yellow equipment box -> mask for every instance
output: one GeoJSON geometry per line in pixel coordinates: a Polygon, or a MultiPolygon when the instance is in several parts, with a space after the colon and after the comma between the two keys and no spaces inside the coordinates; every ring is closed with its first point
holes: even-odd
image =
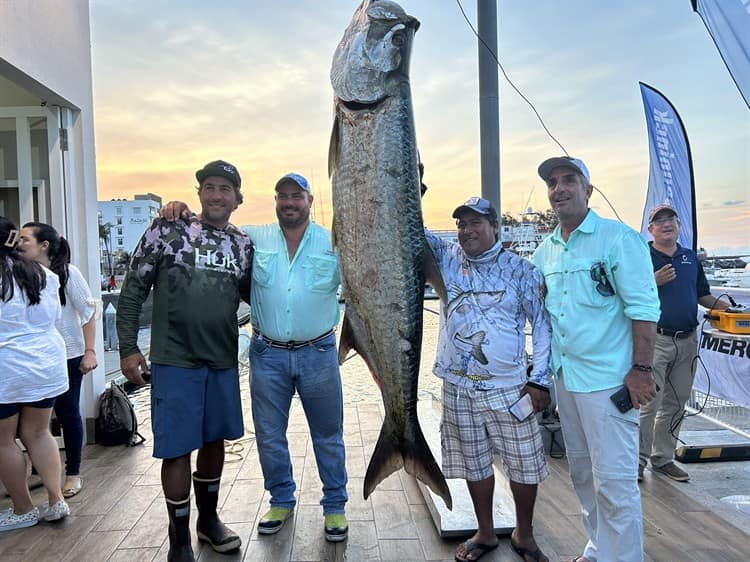
{"type": "Polygon", "coordinates": [[[713,310],[707,311],[705,315],[713,328],[726,332],[734,334],[750,334],[750,311],[744,308],[742,312],[732,308],[725,310],[713,310]]]}

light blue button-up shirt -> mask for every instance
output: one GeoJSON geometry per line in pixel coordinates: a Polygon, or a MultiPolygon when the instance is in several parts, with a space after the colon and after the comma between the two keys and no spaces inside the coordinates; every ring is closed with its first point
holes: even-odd
{"type": "Polygon", "coordinates": [[[251,292],[252,326],[266,337],[279,341],[308,341],[328,332],[338,324],[340,312],[337,291],[340,281],[338,259],[332,249],[330,233],[319,225],[310,223],[306,230],[294,256],[290,262],[286,241],[278,223],[243,227],[255,246],[251,292]]]}
{"type": "Polygon", "coordinates": [[[545,302],[552,324],[552,370],[557,375],[562,368],[566,388],[573,392],[593,392],[622,386],[625,376],[632,366],[632,320],[656,322],[660,315],[660,307],[648,247],[639,233],[619,222],[601,218],[590,209],[584,220],[570,235],[567,242],[563,240],[559,226],[536,250],[533,261],[543,274],[547,288],[545,302]],[[592,268],[602,263],[615,294],[608,297],[597,291],[598,282],[592,278],[592,268]]]}

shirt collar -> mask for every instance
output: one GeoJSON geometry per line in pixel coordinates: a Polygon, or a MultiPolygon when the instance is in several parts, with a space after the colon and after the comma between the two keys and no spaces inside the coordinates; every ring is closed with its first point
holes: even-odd
{"type": "MultiPolygon", "coordinates": [[[[591,234],[593,233],[600,218],[592,209],[588,209],[587,213],[583,220],[570,235],[578,231],[585,234],[591,234]]],[[[561,231],[561,226],[558,224],[554,230],[552,236],[553,241],[560,244],[565,244],[565,242],[562,238],[561,231]]]]}

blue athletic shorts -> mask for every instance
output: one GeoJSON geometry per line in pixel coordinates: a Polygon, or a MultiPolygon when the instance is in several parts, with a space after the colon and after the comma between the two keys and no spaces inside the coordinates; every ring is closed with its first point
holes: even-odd
{"type": "Polygon", "coordinates": [[[19,413],[23,407],[28,407],[41,409],[52,408],[55,402],[56,397],[44,399],[30,403],[16,403],[0,404],[0,419],[5,419],[19,413]]]}
{"type": "Polygon", "coordinates": [[[156,364],[152,364],[151,393],[151,406],[152,428],[154,440],[153,457],[167,459],[179,457],[201,448],[204,444],[224,439],[231,440],[240,438],[244,434],[238,368],[215,370],[207,367],[187,368],[156,364]]]}

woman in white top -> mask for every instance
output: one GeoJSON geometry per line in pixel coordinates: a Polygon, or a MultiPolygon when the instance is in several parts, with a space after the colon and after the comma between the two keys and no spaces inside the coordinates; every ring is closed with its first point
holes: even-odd
{"type": "Polygon", "coordinates": [[[57,294],[59,287],[57,276],[37,263],[20,256],[15,248],[19,232],[10,220],[0,216],[0,363],[2,370],[0,377],[0,477],[13,502],[14,509],[0,513],[0,532],[35,525],[40,519],[57,520],[69,514],[69,507],[63,498],[60,483],[60,459],[56,442],[48,430],[54,398],[67,390],[68,383],[64,365],[65,345],[54,325],[62,312],[57,294]],[[18,433],[39,473],[48,492],[48,503],[41,512],[33,504],[26,483],[26,463],[23,454],[15,442],[18,433]]]}
{"type": "Polygon", "coordinates": [[[80,395],[83,376],[98,367],[95,351],[95,304],[89,286],[80,271],[70,263],[70,245],[51,225],[29,221],[21,230],[18,250],[23,256],[33,260],[50,269],[60,279],[59,299],[62,306],[62,315],[57,327],[65,342],[69,388],[65,393],[57,397],[54,408],[62,429],[66,454],[66,480],[62,488],[64,497],[68,498],[77,494],[82,488],[80,469],[83,440],[83,425],[80,410],[80,395]]]}

